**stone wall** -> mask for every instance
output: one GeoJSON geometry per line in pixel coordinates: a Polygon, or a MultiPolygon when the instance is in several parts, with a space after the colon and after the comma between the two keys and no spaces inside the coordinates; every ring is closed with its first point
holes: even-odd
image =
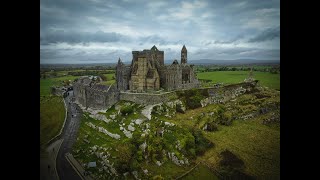
{"type": "Polygon", "coordinates": [[[256,82],[246,82],[235,84],[220,87],[216,87],[202,88],[203,89],[207,89],[208,91],[209,97],[202,100],[201,99],[201,104],[203,108],[209,104],[219,103],[223,103],[232,99],[242,94],[247,93],[253,91],[256,86],[258,81],[254,81],[256,82]]]}
{"type": "Polygon", "coordinates": [[[76,82],[73,87],[75,99],[77,103],[86,108],[97,109],[107,109],[119,101],[120,97],[119,96],[119,91],[115,85],[107,86],[99,85],[95,85],[83,84],[80,82],[76,82]]]}
{"type": "Polygon", "coordinates": [[[140,93],[133,93],[125,92],[121,92],[120,95],[120,100],[123,100],[135,102],[135,103],[145,105],[149,105],[158,104],[162,102],[164,103],[172,100],[176,98],[177,98],[176,93],[174,92],[170,92],[158,94],[140,93]]]}
{"type": "MultiPolygon", "coordinates": [[[[234,84],[220,87],[216,87],[202,88],[200,89],[207,89],[208,91],[209,97],[202,100],[201,103],[203,107],[209,104],[218,103],[222,103],[230,100],[240,95],[253,90],[256,85],[255,83],[249,83],[243,82],[245,83],[234,84]]],[[[131,101],[138,104],[149,105],[157,104],[162,103],[168,102],[178,98],[175,91],[171,91],[173,92],[168,92],[159,94],[143,93],[139,93],[121,92],[120,94],[120,98],[118,99],[122,100],[131,101]]],[[[187,89],[191,87],[192,86],[196,86],[196,84],[184,84],[191,86],[185,89],[187,89]]]]}

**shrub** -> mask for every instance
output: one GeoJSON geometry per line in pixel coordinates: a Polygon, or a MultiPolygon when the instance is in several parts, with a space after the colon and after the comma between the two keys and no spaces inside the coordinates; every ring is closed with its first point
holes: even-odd
{"type": "Polygon", "coordinates": [[[105,75],[101,74],[99,75],[100,77],[103,81],[107,81],[107,77],[105,75]]]}
{"type": "Polygon", "coordinates": [[[197,95],[193,96],[190,96],[188,97],[186,102],[188,107],[188,108],[193,109],[201,107],[201,103],[200,102],[203,98],[201,96],[197,95]]]}
{"type": "Polygon", "coordinates": [[[193,135],[195,139],[195,151],[196,155],[201,155],[209,148],[213,147],[214,145],[213,143],[204,137],[201,131],[202,130],[196,129],[194,130],[193,131],[193,135]]]}
{"type": "Polygon", "coordinates": [[[124,143],[125,144],[119,144],[117,148],[118,149],[118,153],[119,155],[117,161],[115,162],[115,166],[118,172],[123,173],[129,171],[130,171],[130,163],[132,159],[133,153],[133,149],[132,145],[124,143]]]}
{"type": "Polygon", "coordinates": [[[214,122],[211,122],[207,123],[207,131],[217,131],[218,129],[218,127],[216,123],[214,122]]]}
{"type": "Polygon", "coordinates": [[[132,161],[130,163],[130,170],[132,171],[138,169],[140,169],[140,165],[138,161],[136,159],[132,159],[132,161]]]}
{"type": "Polygon", "coordinates": [[[133,107],[131,106],[123,106],[125,107],[121,107],[120,111],[122,115],[129,114],[133,113],[133,107]]]}
{"type": "Polygon", "coordinates": [[[140,162],[144,161],[143,160],[143,155],[141,150],[139,151],[137,151],[137,160],[140,162]]]}
{"type": "Polygon", "coordinates": [[[177,104],[176,107],[176,111],[180,113],[184,113],[183,114],[186,112],[182,109],[182,105],[181,104],[177,104]]]}
{"type": "Polygon", "coordinates": [[[215,121],[219,124],[228,126],[232,124],[232,113],[225,110],[226,109],[222,106],[219,106],[217,110],[217,121],[215,121]]]}

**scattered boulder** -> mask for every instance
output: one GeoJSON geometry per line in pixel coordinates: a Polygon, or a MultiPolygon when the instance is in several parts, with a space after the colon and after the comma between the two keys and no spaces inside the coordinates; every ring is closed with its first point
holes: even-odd
{"type": "Polygon", "coordinates": [[[171,126],[171,127],[176,125],[174,123],[166,122],[165,123],[166,126],[171,126]]]}
{"type": "Polygon", "coordinates": [[[142,119],[136,119],[135,122],[135,124],[139,125],[144,122],[143,121],[142,119]]]}
{"type": "Polygon", "coordinates": [[[128,130],[131,131],[135,131],[135,129],[132,125],[131,127],[131,123],[128,127],[128,130]]]}
{"type": "Polygon", "coordinates": [[[145,173],[143,174],[148,175],[148,170],[146,169],[142,171],[145,173]]]}
{"type": "Polygon", "coordinates": [[[159,166],[161,166],[163,164],[159,161],[158,161],[155,163],[159,166]]]}
{"type": "Polygon", "coordinates": [[[186,109],[186,108],[183,104],[181,100],[177,100],[176,103],[176,111],[181,113],[185,113],[186,109]]]}
{"type": "MultiPolygon", "coordinates": [[[[132,133],[124,128],[123,127],[123,132],[127,138],[132,138],[132,133]]],[[[130,126],[130,125],[129,124],[129,126],[130,126]]]]}
{"type": "Polygon", "coordinates": [[[132,171],[134,172],[131,172],[135,179],[139,179],[138,176],[138,172],[136,171],[132,171]]]}
{"type": "Polygon", "coordinates": [[[113,121],[116,117],[116,115],[112,114],[113,115],[109,115],[109,116],[113,121]]]}

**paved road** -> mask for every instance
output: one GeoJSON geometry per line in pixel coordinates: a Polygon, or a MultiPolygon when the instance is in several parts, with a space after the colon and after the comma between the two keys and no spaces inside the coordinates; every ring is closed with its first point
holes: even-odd
{"type": "Polygon", "coordinates": [[[80,119],[82,115],[82,112],[80,108],[74,103],[73,102],[72,97],[73,99],[73,91],[69,91],[69,96],[66,97],[65,100],[68,107],[68,113],[65,126],[62,134],[61,139],[65,139],[64,140],[60,148],[57,158],[56,166],[57,170],[60,180],[81,180],[81,179],[70,164],[65,157],[66,152],[71,152],[71,150],[72,146],[76,140],[77,136],[77,133],[80,126],[80,119]],[[76,116],[71,116],[74,115],[76,116]]]}

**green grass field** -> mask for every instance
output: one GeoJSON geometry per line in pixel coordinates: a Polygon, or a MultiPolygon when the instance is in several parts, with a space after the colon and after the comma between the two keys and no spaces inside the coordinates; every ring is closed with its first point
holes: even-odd
{"type": "Polygon", "coordinates": [[[107,77],[107,81],[103,81],[101,84],[107,85],[111,85],[111,84],[115,83],[115,80],[111,78],[116,75],[114,74],[102,74],[105,75],[107,77]]]}
{"type": "Polygon", "coordinates": [[[63,98],[58,96],[45,96],[41,97],[40,95],[40,146],[46,143],[52,138],[58,134],[64,122],[65,114],[65,109],[64,105],[63,98]]]}
{"type": "Polygon", "coordinates": [[[217,180],[219,179],[214,173],[210,171],[211,170],[204,165],[200,164],[188,174],[182,178],[180,179],[187,180],[203,179],[207,180],[208,179],[213,180],[217,180]]]}
{"type": "Polygon", "coordinates": [[[53,86],[61,86],[62,81],[69,80],[73,81],[75,79],[79,77],[73,76],[63,76],[61,77],[52,78],[40,79],[40,96],[46,96],[50,95],[50,87],[53,86]]]}
{"type": "MultiPolygon", "coordinates": [[[[231,126],[218,125],[218,131],[210,132],[204,131],[204,136],[216,145],[207,151],[203,156],[199,156],[197,160],[199,162],[205,162],[215,169],[219,170],[220,153],[226,149],[227,149],[243,160],[245,166],[244,170],[246,174],[263,179],[279,179],[280,175],[280,124],[276,123],[271,125],[266,125],[262,124],[263,119],[269,117],[272,113],[277,111],[277,110],[261,115],[249,120],[234,120],[231,126]]],[[[244,95],[240,97],[234,102],[229,102],[224,105],[226,107],[230,107],[231,111],[237,110],[239,112],[235,116],[240,117],[253,111],[248,107],[254,104],[258,105],[262,107],[269,104],[280,102],[279,92],[272,90],[270,93],[271,98],[265,99],[258,99],[252,95],[244,95]]],[[[198,121],[199,114],[213,112],[218,106],[216,103],[205,107],[191,110],[188,110],[185,114],[177,113],[175,117],[166,121],[181,125],[183,127],[190,128],[194,127],[201,128],[204,124],[206,120],[205,117],[198,121]]]]}
{"type": "MultiPolygon", "coordinates": [[[[248,77],[249,72],[245,71],[216,71],[214,72],[208,72],[198,73],[197,75],[198,79],[203,79],[212,80],[213,83],[220,83],[229,84],[243,82],[244,79],[248,77]]],[[[280,74],[272,74],[268,72],[253,72],[254,78],[260,81],[260,85],[268,87],[274,89],[280,90],[280,74]]]]}
{"type": "Polygon", "coordinates": [[[228,149],[242,159],[245,163],[247,173],[261,178],[275,179],[279,178],[280,174],[280,131],[279,127],[270,127],[263,125],[257,121],[235,121],[231,127],[225,127],[221,126],[219,131],[215,132],[208,132],[204,135],[215,143],[216,147],[211,149],[207,151],[205,155],[199,158],[199,160],[204,160],[214,166],[218,166],[219,153],[225,149],[228,149]]]}

